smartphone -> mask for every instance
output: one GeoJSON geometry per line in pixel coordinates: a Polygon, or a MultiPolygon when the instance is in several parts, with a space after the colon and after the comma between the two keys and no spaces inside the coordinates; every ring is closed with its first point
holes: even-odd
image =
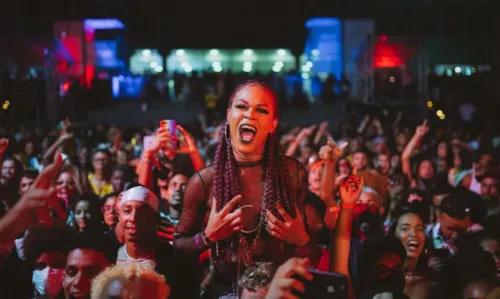
{"type": "MultiPolygon", "coordinates": [[[[171,137],[172,136],[177,136],[176,120],[161,120],[160,123],[160,127],[167,129],[171,137]]],[[[172,142],[170,145],[173,150],[176,150],[177,146],[177,144],[176,142],[172,142]]]]}
{"type": "Polygon", "coordinates": [[[328,272],[311,269],[308,271],[313,275],[313,279],[310,281],[305,281],[305,292],[301,298],[306,299],[333,299],[348,298],[349,289],[348,280],[346,276],[339,273],[333,272],[328,272]]]}
{"type": "Polygon", "coordinates": [[[150,146],[154,140],[154,136],[149,135],[145,135],[147,136],[144,136],[143,141],[143,150],[146,151],[150,146]]]}

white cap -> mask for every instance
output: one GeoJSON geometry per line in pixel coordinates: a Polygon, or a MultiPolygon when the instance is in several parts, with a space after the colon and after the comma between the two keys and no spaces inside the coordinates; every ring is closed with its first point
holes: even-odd
{"type": "Polygon", "coordinates": [[[144,187],[140,186],[138,186],[130,189],[125,192],[124,193],[121,199],[120,204],[120,208],[125,202],[130,201],[136,201],[143,202],[151,206],[154,210],[158,212],[159,208],[159,201],[156,195],[148,189],[144,187]]]}

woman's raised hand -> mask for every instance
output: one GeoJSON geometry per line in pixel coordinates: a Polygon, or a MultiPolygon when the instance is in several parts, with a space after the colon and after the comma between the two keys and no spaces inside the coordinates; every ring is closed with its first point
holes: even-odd
{"type": "Polygon", "coordinates": [[[172,159],[174,158],[176,153],[176,149],[171,146],[171,142],[172,143],[177,141],[177,136],[172,136],[168,130],[168,129],[160,127],[157,131],[154,137],[153,141],[146,150],[149,154],[154,154],[161,149],[163,149],[167,158],[172,159]]]}
{"type": "Polygon", "coordinates": [[[425,136],[428,132],[429,131],[429,127],[427,121],[427,119],[425,119],[421,125],[417,126],[415,134],[420,137],[421,137],[425,136]]]}
{"type": "Polygon", "coordinates": [[[212,242],[214,242],[226,239],[234,233],[240,231],[242,227],[242,212],[241,208],[232,211],[236,206],[241,199],[241,195],[237,195],[230,201],[217,213],[215,198],[212,202],[211,210],[206,228],[205,233],[208,239],[212,242]]]}
{"type": "Polygon", "coordinates": [[[295,218],[291,217],[281,206],[277,206],[277,210],[284,220],[283,222],[279,219],[268,210],[266,213],[267,219],[267,224],[270,235],[283,241],[300,247],[304,246],[308,243],[310,238],[305,228],[304,218],[299,210],[297,205],[295,205],[296,213],[295,218]]]}
{"type": "Polygon", "coordinates": [[[363,178],[357,175],[357,166],[355,165],[352,170],[352,174],[347,177],[344,182],[340,185],[339,190],[342,205],[348,205],[355,204],[361,195],[362,191],[364,185],[363,178]]]}
{"type": "Polygon", "coordinates": [[[329,141],[326,146],[322,146],[319,152],[319,157],[324,161],[335,161],[339,159],[343,154],[345,149],[349,143],[345,142],[339,146],[334,142],[329,141]]]}
{"type": "Polygon", "coordinates": [[[177,126],[177,130],[181,133],[182,137],[181,143],[178,150],[177,149],[177,153],[184,153],[188,154],[198,151],[197,146],[195,141],[192,137],[182,126],[178,125],[177,126]]]}

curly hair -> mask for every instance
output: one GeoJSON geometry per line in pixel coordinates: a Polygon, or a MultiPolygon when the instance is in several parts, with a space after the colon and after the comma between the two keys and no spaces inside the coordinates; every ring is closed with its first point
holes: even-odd
{"type": "MultiPolygon", "coordinates": [[[[286,158],[280,147],[279,139],[276,132],[269,135],[266,142],[263,160],[265,189],[264,190],[261,217],[265,218],[265,211],[268,210],[277,214],[276,205],[279,204],[293,217],[295,216],[295,207],[292,199],[290,174],[286,164],[286,158]]],[[[240,186],[236,168],[236,164],[232,148],[231,139],[229,132],[229,124],[226,122],[220,132],[216,149],[214,163],[214,184],[213,193],[215,200],[217,210],[220,211],[232,198],[240,193],[240,186]]],[[[234,249],[238,248],[238,236],[217,242],[218,254],[213,256],[219,266],[229,266],[232,262],[231,252],[230,247],[234,249]]],[[[265,90],[271,97],[275,110],[275,118],[279,116],[277,97],[268,86],[263,83],[254,81],[249,81],[237,87],[229,99],[229,106],[230,108],[237,93],[244,88],[250,86],[256,86],[265,90]]]]}
{"type": "Polygon", "coordinates": [[[97,299],[102,298],[111,283],[117,280],[125,280],[131,282],[145,282],[149,289],[155,286],[156,296],[150,299],[161,299],[168,298],[170,291],[170,287],[166,284],[164,276],[159,274],[150,268],[142,264],[134,262],[127,263],[118,265],[108,268],[95,277],[92,284],[91,295],[91,299],[97,299]]]}
{"type": "Polygon", "coordinates": [[[69,243],[72,237],[72,232],[70,228],[63,224],[58,224],[56,223],[50,227],[42,224],[38,225],[31,230],[29,232],[23,241],[24,247],[24,254],[27,260],[32,263],[44,253],[52,251],[59,251],[67,253],[69,252],[69,243]]]}
{"type": "Polygon", "coordinates": [[[267,288],[271,282],[277,270],[276,264],[269,262],[259,262],[252,266],[246,269],[242,276],[240,280],[240,286],[252,292],[256,292],[263,289],[267,288]]]}

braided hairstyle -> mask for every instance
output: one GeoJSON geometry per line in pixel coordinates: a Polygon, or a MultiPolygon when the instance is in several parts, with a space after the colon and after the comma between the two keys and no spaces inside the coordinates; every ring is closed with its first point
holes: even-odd
{"type": "MultiPolygon", "coordinates": [[[[275,207],[279,204],[293,217],[295,217],[295,205],[292,199],[292,192],[290,175],[286,163],[286,158],[280,147],[279,141],[276,132],[268,135],[266,142],[263,160],[265,188],[262,198],[261,217],[265,216],[265,211],[270,210],[274,215],[279,215],[275,207]]],[[[217,211],[219,211],[235,196],[240,194],[240,188],[236,165],[231,142],[231,137],[229,131],[229,124],[226,122],[220,133],[215,154],[214,165],[214,184],[213,193],[217,211]]],[[[232,260],[232,252],[237,249],[238,239],[236,235],[232,237],[218,242],[218,254],[214,257],[224,264],[229,265],[232,260]]],[[[250,86],[256,86],[265,90],[270,96],[273,102],[275,109],[275,118],[279,114],[277,97],[268,86],[263,83],[255,81],[247,81],[235,89],[229,100],[229,107],[231,107],[236,94],[245,87],[250,86]]]]}

